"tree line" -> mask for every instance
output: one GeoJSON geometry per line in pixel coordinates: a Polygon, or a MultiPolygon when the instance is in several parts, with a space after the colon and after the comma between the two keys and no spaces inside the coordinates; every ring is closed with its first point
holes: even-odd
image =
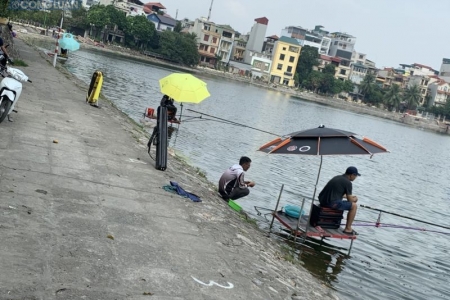
{"type": "Polygon", "coordinates": [[[384,105],[390,111],[394,110],[398,111],[413,110],[418,110],[432,113],[436,115],[445,116],[446,118],[450,118],[450,99],[447,100],[444,106],[430,106],[430,97],[428,94],[424,100],[423,106],[421,106],[421,99],[422,97],[420,87],[417,85],[410,85],[403,89],[397,84],[392,84],[383,90],[376,82],[376,78],[374,74],[369,73],[364,78],[360,85],[360,91],[363,96],[363,101],[376,106],[384,105]]]}
{"type": "MultiPolygon", "coordinates": [[[[415,85],[409,86],[403,89],[397,84],[393,84],[389,87],[384,89],[376,83],[376,74],[368,73],[358,87],[359,94],[362,95],[362,102],[371,105],[379,107],[382,105],[391,111],[394,110],[398,111],[413,110],[417,109],[450,118],[450,100],[449,98],[444,106],[437,106],[428,107],[429,99],[429,95],[425,99],[425,106],[420,106],[421,94],[419,86],[415,85]]],[[[354,92],[354,84],[349,80],[343,81],[335,78],[335,66],[331,64],[326,65],[321,72],[313,69],[319,65],[319,60],[320,56],[316,48],[309,46],[302,47],[298,64],[296,69],[295,80],[296,85],[300,88],[304,88],[320,94],[329,95],[336,95],[345,92],[354,92]]]]}
{"type": "Polygon", "coordinates": [[[296,69],[295,82],[298,87],[307,89],[325,95],[337,95],[343,92],[352,92],[354,88],[353,83],[349,80],[343,81],[334,77],[336,72],[335,65],[331,64],[326,65],[321,72],[313,69],[319,65],[319,60],[320,56],[316,48],[307,45],[302,47],[299,60],[296,69]]]}
{"type": "MultiPolygon", "coordinates": [[[[157,31],[154,23],[148,20],[146,16],[141,15],[135,16],[128,16],[123,12],[117,9],[112,5],[94,5],[88,10],[82,8],[75,10],[71,10],[71,17],[64,17],[63,28],[69,31],[78,30],[88,30],[94,39],[103,42],[107,42],[107,37],[104,30],[112,30],[117,29],[123,32],[125,38],[124,45],[130,48],[143,51],[148,51],[156,53],[174,62],[190,66],[194,66],[198,64],[199,60],[199,56],[196,39],[196,35],[192,33],[181,33],[181,23],[178,21],[173,31],[157,31]]],[[[59,26],[62,14],[62,11],[55,10],[49,11],[37,11],[15,10],[9,11],[9,15],[12,19],[19,20],[25,20],[38,23],[47,28],[59,26]]]]}

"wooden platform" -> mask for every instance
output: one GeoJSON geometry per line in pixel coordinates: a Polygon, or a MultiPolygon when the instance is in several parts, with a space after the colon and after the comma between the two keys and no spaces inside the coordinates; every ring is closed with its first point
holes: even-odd
{"type": "MultiPolygon", "coordinates": [[[[322,237],[334,238],[355,240],[358,237],[355,235],[350,235],[343,233],[343,228],[335,229],[324,229],[319,226],[315,227],[309,226],[305,236],[312,237],[317,237],[324,238],[322,237]]],[[[296,231],[298,219],[290,217],[281,211],[273,212],[274,217],[283,225],[290,230],[294,232],[296,231]]],[[[298,232],[295,233],[299,236],[305,235],[305,230],[308,220],[308,216],[302,216],[300,222],[298,232]]]]}

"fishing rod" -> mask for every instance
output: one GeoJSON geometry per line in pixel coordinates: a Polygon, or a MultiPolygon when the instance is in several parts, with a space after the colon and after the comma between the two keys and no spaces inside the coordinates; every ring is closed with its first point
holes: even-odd
{"type": "Polygon", "coordinates": [[[360,206],[364,208],[370,209],[372,210],[381,212],[404,218],[407,219],[419,222],[430,225],[446,229],[450,229],[450,227],[437,224],[425,221],[410,217],[402,215],[396,213],[390,212],[383,210],[364,205],[361,204],[360,206]]]}
{"type": "Polygon", "coordinates": [[[379,228],[381,227],[386,228],[392,228],[409,230],[413,230],[429,232],[443,234],[450,235],[450,232],[445,232],[434,230],[430,230],[423,228],[406,226],[393,224],[381,223],[375,223],[369,224],[365,223],[367,224],[352,224],[352,226],[364,226],[368,227],[373,226],[379,228]]]}
{"type": "Polygon", "coordinates": [[[189,111],[203,115],[220,120],[228,123],[232,125],[243,126],[241,127],[249,128],[255,130],[272,135],[280,137],[281,135],[270,132],[257,128],[253,127],[243,124],[231,121],[221,118],[211,115],[201,112],[190,109],[186,109],[189,111]]]}

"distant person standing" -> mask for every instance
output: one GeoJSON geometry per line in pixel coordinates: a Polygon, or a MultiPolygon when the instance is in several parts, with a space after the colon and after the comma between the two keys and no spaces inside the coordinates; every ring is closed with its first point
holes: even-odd
{"type": "Polygon", "coordinates": [[[220,194],[224,200],[236,200],[243,197],[247,196],[250,192],[248,187],[254,187],[255,183],[251,181],[244,181],[244,172],[250,168],[251,163],[251,159],[245,156],[240,158],[239,163],[232,166],[225,171],[222,175],[219,181],[218,188],[220,194]]]}

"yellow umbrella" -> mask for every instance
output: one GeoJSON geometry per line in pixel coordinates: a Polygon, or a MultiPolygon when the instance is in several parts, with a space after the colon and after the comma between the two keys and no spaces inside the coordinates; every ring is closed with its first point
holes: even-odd
{"type": "Polygon", "coordinates": [[[207,90],[206,83],[190,74],[182,73],[174,73],[159,80],[160,85],[160,89],[162,93],[172,98],[178,102],[199,103],[211,95],[207,90]]]}

